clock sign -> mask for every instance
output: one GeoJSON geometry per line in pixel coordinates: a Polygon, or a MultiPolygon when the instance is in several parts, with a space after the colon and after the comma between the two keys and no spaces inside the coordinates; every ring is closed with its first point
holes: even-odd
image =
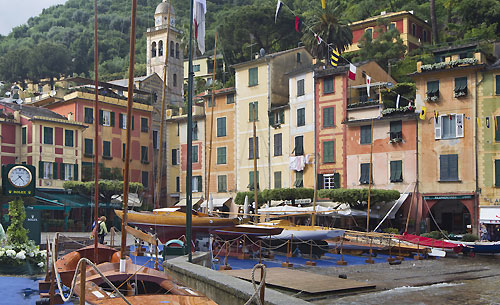
{"type": "Polygon", "coordinates": [[[34,196],[35,190],[35,184],[33,179],[35,171],[35,169],[32,165],[18,164],[9,164],[7,165],[2,165],[2,187],[4,195],[13,196],[34,196]]]}

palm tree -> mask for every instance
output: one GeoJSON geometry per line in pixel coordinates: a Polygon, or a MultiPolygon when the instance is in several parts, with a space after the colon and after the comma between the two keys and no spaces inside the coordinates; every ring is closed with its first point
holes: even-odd
{"type": "Polygon", "coordinates": [[[353,36],[347,22],[340,19],[341,8],[339,5],[335,6],[328,6],[324,11],[321,7],[316,8],[308,19],[308,23],[316,34],[323,39],[323,43],[318,45],[317,41],[313,34],[309,31],[305,32],[302,38],[303,42],[310,51],[312,55],[318,58],[323,58],[328,62],[329,53],[327,44],[341,52],[348,48],[352,42],[353,36]]]}

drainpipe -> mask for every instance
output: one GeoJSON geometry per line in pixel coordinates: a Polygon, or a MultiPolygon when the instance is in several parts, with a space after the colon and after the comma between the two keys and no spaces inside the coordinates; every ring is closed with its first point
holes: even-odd
{"type": "Polygon", "coordinates": [[[480,190],[479,192],[478,171],[478,149],[477,144],[478,128],[477,124],[478,100],[477,96],[478,92],[478,87],[484,78],[478,82],[478,73],[476,69],[475,74],[475,81],[474,112],[474,138],[475,160],[475,187],[476,185],[475,196],[473,203],[473,220],[472,224],[473,234],[477,234],[479,231],[479,196],[480,190]]]}
{"type": "MultiPolygon", "coordinates": [[[[419,201],[420,197],[419,188],[419,140],[418,130],[419,131],[418,127],[420,123],[419,118],[417,118],[416,123],[416,189],[415,187],[416,194],[416,198],[415,219],[415,232],[419,235],[420,231],[419,219],[421,219],[421,214],[419,211],[419,201]],[[419,216],[420,213],[420,218],[419,216]]],[[[408,211],[408,213],[411,213],[411,210],[408,211]]],[[[410,209],[412,208],[410,204],[410,209]]]]}
{"type": "Polygon", "coordinates": [[[314,227],[315,223],[316,217],[315,210],[316,212],[317,196],[317,181],[318,177],[317,172],[317,137],[316,130],[317,132],[316,121],[316,100],[317,102],[316,93],[316,77],[314,67],[312,72],[313,84],[313,121],[314,143],[314,182],[313,187],[314,185],[313,206],[314,208],[312,216],[312,222],[311,222],[314,227]]]}
{"type": "MultiPolygon", "coordinates": [[[[271,127],[269,123],[267,124],[268,132],[268,189],[271,189],[271,136],[271,127]]],[[[269,118],[269,114],[271,110],[271,93],[272,95],[271,87],[272,69],[270,60],[267,57],[266,60],[268,63],[268,91],[267,89],[268,95],[268,120],[269,118]]]]}

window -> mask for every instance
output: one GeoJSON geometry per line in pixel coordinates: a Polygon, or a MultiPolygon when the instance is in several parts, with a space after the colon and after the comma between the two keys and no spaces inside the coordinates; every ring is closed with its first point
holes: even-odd
{"type": "Polygon", "coordinates": [[[390,181],[393,182],[401,182],[403,181],[402,172],[402,161],[400,160],[396,161],[390,161],[390,181]]]}
{"type": "Polygon", "coordinates": [[[44,144],[53,144],[53,128],[49,127],[45,127],[43,128],[44,134],[44,144]]]}
{"type": "Polygon", "coordinates": [[[153,149],[158,150],[159,148],[159,142],[160,144],[159,137],[159,131],[155,130],[153,130],[153,149]]]}
{"type": "Polygon", "coordinates": [[[100,116],[99,121],[100,119],[100,125],[107,126],[114,126],[114,112],[99,110],[100,116]]]}
{"type": "Polygon", "coordinates": [[[202,176],[193,176],[192,179],[192,191],[195,192],[202,192],[202,176]]]}
{"type": "Polygon", "coordinates": [[[496,123],[495,126],[495,140],[496,142],[500,142],[500,126],[499,119],[500,121],[500,116],[496,116],[497,125],[496,123]]]}
{"type": "Polygon", "coordinates": [[[454,93],[454,97],[458,98],[459,97],[466,96],[468,92],[467,83],[467,77],[461,77],[459,78],[455,78],[455,84],[454,93]]]}
{"type": "Polygon", "coordinates": [[[43,167],[43,179],[53,179],[53,177],[55,178],[53,174],[54,164],[50,162],[41,162],[43,167]]]}
{"type": "Polygon", "coordinates": [[[216,101],[215,97],[213,100],[211,96],[207,98],[208,103],[208,107],[214,107],[216,102],[216,101]]]}
{"type": "Polygon", "coordinates": [[[175,50],[175,55],[177,56],[175,56],[178,60],[180,57],[180,50],[179,43],[176,43],[175,50]]]}
{"type": "Polygon", "coordinates": [[[110,159],[111,157],[110,149],[111,145],[110,146],[111,142],[109,141],[103,141],[103,158],[106,159],[110,159]]]}
{"type": "Polygon", "coordinates": [[[333,93],[334,91],[334,81],[333,77],[329,77],[324,79],[324,94],[333,93]]]}
{"type": "MultiPolygon", "coordinates": [[[[253,137],[251,138],[249,138],[249,159],[254,159],[253,150],[253,137]]],[[[258,160],[259,156],[259,141],[257,136],[256,139],[256,145],[255,149],[256,153],[256,157],[258,160]]]]}
{"type": "Polygon", "coordinates": [[[22,144],[26,144],[27,140],[27,127],[22,127],[22,144]]]}
{"type": "Polygon", "coordinates": [[[217,137],[225,137],[226,135],[226,118],[224,117],[220,118],[217,118],[217,137]]]}
{"type": "Polygon", "coordinates": [[[227,176],[225,175],[219,175],[218,177],[217,175],[218,183],[218,192],[227,192],[227,176]]]}
{"type": "Polygon", "coordinates": [[[298,127],[306,125],[305,124],[305,108],[300,108],[298,109],[297,110],[297,125],[298,127]]]}
{"type": "Polygon", "coordinates": [[[74,145],[74,131],[72,130],[65,130],[65,146],[68,147],[73,147],[74,145]]]}
{"type": "Polygon", "coordinates": [[[226,97],[226,102],[227,104],[231,104],[234,103],[234,94],[228,94],[226,97]]]}
{"type": "Polygon", "coordinates": [[[258,69],[256,66],[255,68],[251,68],[247,71],[249,71],[249,86],[254,86],[258,85],[258,69]]]}
{"type": "Polygon", "coordinates": [[[249,103],[249,121],[252,122],[255,120],[256,121],[258,121],[258,102],[253,102],[249,103]]]}
{"type": "MultiPolygon", "coordinates": [[[[250,171],[249,174],[249,183],[248,187],[250,190],[254,190],[254,171],[250,171]]],[[[257,185],[257,189],[259,189],[259,172],[258,170],[256,175],[257,185]]]]}
{"type": "Polygon", "coordinates": [[[92,124],[93,122],[93,110],[94,109],[85,107],[84,110],[84,122],[87,123],[92,124]]]}
{"type": "Polygon", "coordinates": [[[61,169],[62,167],[61,174],[61,179],[64,180],[77,180],[73,178],[76,176],[74,175],[75,169],[75,165],[73,164],[61,164],[61,169]]]}
{"type": "Polygon", "coordinates": [[[200,70],[200,64],[196,64],[198,65],[193,65],[193,72],[199,72],[200,70]]]}
{"type": "Polygon", "coordinates": [[[174,45],[173,41],[170,41],[169,47],[170,51],[170,56],[173,57],[174,57],[174,45]]]}
{"type": "Polygon", "coordinates": [[[436,101],[439,97],[439,81],[428,81],[427,84],[427,101],[436,101]]]}
{"type": "MultiPolygon", "coordinates": [[[[360,165],[360,180],[359,178],[360,184],[368,184],[370,179],[369,180],[370,172],[370,163],[363,163],[361,164],[360,165]]],[[[372,175],[373,177],[373,172],[372,175]]]]}
{"type": "Polygon", "coordinates": [[[371,142],[371,127],[370,125],[360,126],[360,144],[370,144],[371,142]]]}
{"type": "Polygon", "coordinates": [[[269,124],[275,128],[280,127],[281,124],[284,124],[285,121],[284,116],[284,110],[279,110],[281,111],[277,111],[269,113],[269,124]]]}
{"type": "Polygon", "coordinates": [[[148,163],[148,147],[146,146],[141,146],[141,163],[148,163]]]}
{"type": "Polygon", "coordinates": [[[424,30],[423,33],[423,41],[426,42],[427,42],[427,31],[424,30]]]}
{"type": "Polygon", "coordinates": [[[456,154],[450,154],[446,155],[440,155],[440,181],[458,181],[458,155],[456,154]]]}
{"type": "Polygon", "coordinates": [[[278,172],[274,172],[274,188],[277,189],[282,188],[281,175],[281,171],[276,171],[278,172]]]}
{"type": "Polygon", "coordinates": [[[217,164],[226,164],[227,162],[227,148],[225,147],[218,147],[217,150],[217,164]]]}
{"type": "Polygon", "coordinates": [[[394,23],[390,23],[388,26],[388,30],[390,31],[391,30],[396,29],[396,24],[394,23]]]}
{"type": "Polygon", "coordinates": [[[302,136],[296,136],[295,139],[295,148],[294,146],[295,156],[305,155],[304,154],[304,142],[303,144],[304,137],[302,136]]]}
{"type": "Polygon", "coordinates": [[[334,112],[335,108],[333,107],[325,107],[327,108],[323,108],[323,127],[333,127],[335,126],[334,121],[334,112]]]}
{"type": "Polygon", "coordinates": [[[173,86],[176,87],[177,87],[177,75],[175,72],[173,75],[173,86]]]}
{"type": "Polygon", "coordinates": [[[441,116],[437,117],[434,121],[435,133],[435,139],[450,139],[455,138],[464,137],[464,114],[451,114],[449,115],[441,116]]]}
{"type": "Polygon", "coordinates": [[[125,160],[126,146],[126,144],[124,143],[122,143],[122,160],[125,160]]]}
{"type": "Polygon", "coordinates": [[[295,179],[294,186],[298,188],[304,187],[303,178],[303,171],[299,171],[295,172],[295,179]]]}
{"type": "Polygon", "coordinates": [[[141,132],[148,132],[149,127],[148,124],[148,118],[141,118],[141,132]]]}
{"type": "Polygon", "coordinates": [[[296,59],[297,63],[301,63],[301,53],[298,52],[296,55],[296,59]]]}
{"type": "Polygon", "coordinates": [[[140,172],[142,173],[142,181],[141,179],[144,188],[148,188],[149,186],[149,172],[145,171],[140,172]]]}
{"type": "Polygon", "coordinates": [[[193,145],[192,148],[192,163],[198,163],[198,147],[197,145],[193,145]]]}
{"type": "Polygon", "coordinates": [[[500,160],[495,160],[495,187],[500,187],[500,160]]]}
{"type": "Polygon", "coordinates": [[[326,189],[333,189],[340,188],[340,175],[339,173],[335,173],[333,174],[327,174],[323,175],[323,188],[326,189]]]}
{"type": "Polygon", "coordinates": [[[324,142],[323,143],[323,163],[331,163],[335,162],[335,146],[334,141],[326,141],[324,142]]]}
{"type": "Polygon", "coordinates": [[[371,41],[373,38],[373,29],[371,28],[367,28],[365,31],[365,33],[367,41],[371,41]]]}
{"type": "Polygon", "coordinates": [[[415,36],[416,36],[416,24],[412,24],[412,35],[415,36]]]}
{"type": "Polygon", "coordinates": [[[135,128],[135,119],[133,115],[131,117],[131,129],[134,130],[135,128]]]}
{"type": "Polygon", "coordinates": [[[178,157],[179,153],[179,149],[172,149],[172,165],[178,165],[180,160],[179,159],[178,157]]]}
{"type": "Polygon", "coordinates": [[[496,75],[495,78],[495,93],[496,95],[500,95],[500,75],[496,75]]]}
{"type": "Polygon", "coordinates": [[[158,56],[163,56],[163,42],[161,39],[158,43],[158,56]]]}
{"type": "Polygon", "coordinates": [[[274,135],[274,156],[281,156],[282,154],[282,134],[280,133],[274,135]]]}
{"type": "Polygon", "coordinates": [[[192,136],[192,140],[197,140],[198,138],[198,123],[196,120],[194,123],[193,121],[192,129],[193,127],[192,136]]]}
{"type": "Polygon", "coordinates": [[[93,156],[93,140],[91,139],[85,139],[84,142],[84,154],[86,157],[90,157],[93,156]]]}
{"type": "Polygon", "coordinates": [[[176,177],[176,192],[179,193],[180,191],[180,177],[176,177]]]}
{"type": "Polygon", "coordinates": [[[124,129],[126,129],[127,123],[127,115],[125,114],[120,113],[119,116],[119,128],[124,129]]]}
{"type": "Polygon", "coordinates": [[[156,42],[153,42],[152,44],[151,51],[151,55],[152,57],[156,57],[156,42]]]}
{"type": "Polygon", "coordinates": [[[304,79],[300,79],[302,80],[297,80],[297,96],[302,96],[305,94],[304,90],[305,92],[304,83],[304,79]]]}
{"type": "Polygon", "coordinates": [[[390,124],[390,140],[398,140],[402,139],[402,121],[391,121],[390,124]]]}

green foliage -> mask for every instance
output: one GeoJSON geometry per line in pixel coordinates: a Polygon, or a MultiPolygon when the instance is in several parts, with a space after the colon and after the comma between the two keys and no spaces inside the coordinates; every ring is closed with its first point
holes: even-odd
{"type": "Polygon", "coordinates": [[[414,83],[398,83],[389,89],[385,88],[381,90],[382,98],[384,105],[385,109],[391,108],[395,108],[398,94],[404,98],[400,98],[400,107],[408,106],[409,102],[408,100],[415,100],[416,86],[414,83]]]}
{"type": "Polygon", "coordinates": [[[279,189],[269,189],[263,190],[263,196],[266,201],[275,200],[290,200],[294,201],[296,199],[308,199],[306,198],[312,199],[314,195],[314,190],[306,188],[281,188],[279,189]]]}
{"type": "Polygon", "coordinates": [[[383,229],[384,234],[385,233],[394,234],[399,234],[399,230],[396,228],[394,228],[390,227],[392,228],[387,228],[383,229]]]}
{"type": "MultiPolygon", "coordinates": [[[[334,202],[344,203],[348,204],[352,207],[357,208],[366,208],[366,203],[368,199],[368,188],[356,189],[341,189],[324,189],[318,191],[318,197],[323,198],[328,198],[334,202]]],[[[371,189],[371,204],[396,200],[399,198],[400,194],[397,190],[389,190],[371,189]]]]}
{"type": "MultiPolygon", "coordinates": [[[[101,179],[98,183],[100,201],[107,203],[111,202],[111,198],[115,195],[121,195],[123,192],[123,181],[115,180],[107,180],[101,179]]],[[[94,182],[92,181],[87,182],[71,181],[67,181],[62,185],[66,189],[70,189],[82,195],[87,196],[93,194],[94,188],[94,182]]],[[[134,182],[129,182],[129,192],[136,193],[140,193],[144,190],[142,183],[134,182]]]]}
{"type": "Polygon", "coordinates": [[[439,231],[432,231],[428,233],[419,234],[421,235],[419,236],[426,237],[436,239],[438,239],[437,240],[446,238],[447,235],[448,237],[448,232],[443,230],[443,233],[442,233],[439,231]],[[443,234],[444,232],[444,236],[443,234]]]}
{"type": "Polygon", "coordinates": [[[28,230],[23,227],[26,216],[23,199],[17,198],[9,203],[9,214],[11,221],[11,223],[7,230],[7,243],[11,245],[20,245],[28,243],[28,235],[27,237],[28,230]]]}
{"type": "MultiPolygon", "coordinates": [[[[249,199],[248,200],[249,204],[253,202],[254,200],[254,192],[249,192],[238,192],[235,199],[235,204],[242,205],[244,204],[245,198],[247,195],[249,199]]],[[[258,202],[259,205],[265,203],[266,201],[262,195],[262,192],[258,192],[257,198],[258,202]]]]}
{"type": "Polygon", "coordinates": [[[464,234],[462,238],[462,241],[467,242],[473,242],[479,240],[478,236],[474,234],[466,233],[468,234],[464,234]]]}

